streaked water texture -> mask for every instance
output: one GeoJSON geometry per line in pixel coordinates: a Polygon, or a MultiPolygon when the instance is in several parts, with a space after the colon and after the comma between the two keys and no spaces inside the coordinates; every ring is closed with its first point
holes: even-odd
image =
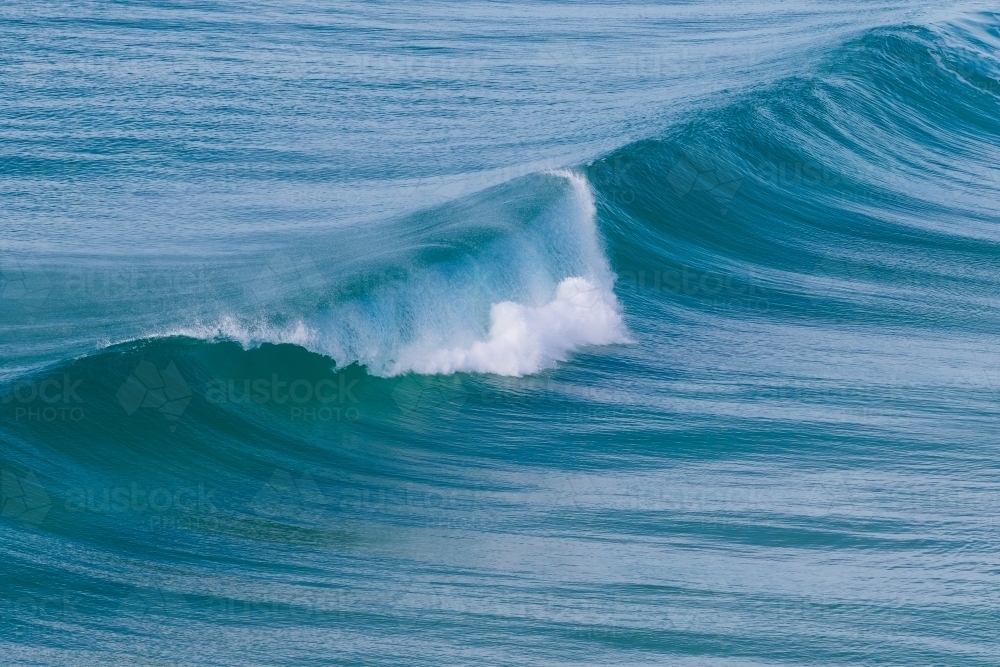
{"type": "Polygon", "coordinates": [[[1000,310],[1000,16],[976,4],[870,3],[449,4],[11,3],[0,10],[0,665],[641,664],[1000,665],[1000,310]]]}

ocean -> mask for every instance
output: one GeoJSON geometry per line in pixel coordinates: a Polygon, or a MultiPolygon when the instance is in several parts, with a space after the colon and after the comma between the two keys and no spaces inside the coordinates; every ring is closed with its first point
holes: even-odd
{"type": "Polygon", "coordinates": [[[0,665],[1000,665],[1000,14],[991,3],[902,1],[444,2],[3,2],[0,23],[0,665]]]}

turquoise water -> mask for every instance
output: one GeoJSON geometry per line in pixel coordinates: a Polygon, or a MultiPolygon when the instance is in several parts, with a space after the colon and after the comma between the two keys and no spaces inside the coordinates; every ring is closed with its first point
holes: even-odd
{"type": "Polygon", "coordinates": [[[996,427],[1000,403],[1000,16],[981,3],[860,3],[493,4],[54,3],[40,7],[15,0],[0,9],[0,665],[615,664],[1000,665],[1000,460],[996,427]]]}

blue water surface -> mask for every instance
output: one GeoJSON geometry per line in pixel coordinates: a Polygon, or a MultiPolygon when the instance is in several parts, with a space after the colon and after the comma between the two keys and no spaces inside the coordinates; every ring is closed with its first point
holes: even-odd
{"type": "Polygon", "coordinates": [[[610,665],[1000,665],[1000,607],[1000,15],[990,3],[812,1],[623,3],[5,2],[0,18],[0,665],[610,665]]]}

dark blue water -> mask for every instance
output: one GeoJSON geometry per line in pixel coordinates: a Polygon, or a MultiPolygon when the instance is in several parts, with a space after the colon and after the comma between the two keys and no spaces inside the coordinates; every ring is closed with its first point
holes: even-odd
{"type": "Polygon", "coordinates": [[[1000,309],[1000,17],[983,3],[777,3],[569,4],[59,3],[37,6],[13,0],[0,8],[0,665],[653,664],[1000,665],[1000,309]]]}

